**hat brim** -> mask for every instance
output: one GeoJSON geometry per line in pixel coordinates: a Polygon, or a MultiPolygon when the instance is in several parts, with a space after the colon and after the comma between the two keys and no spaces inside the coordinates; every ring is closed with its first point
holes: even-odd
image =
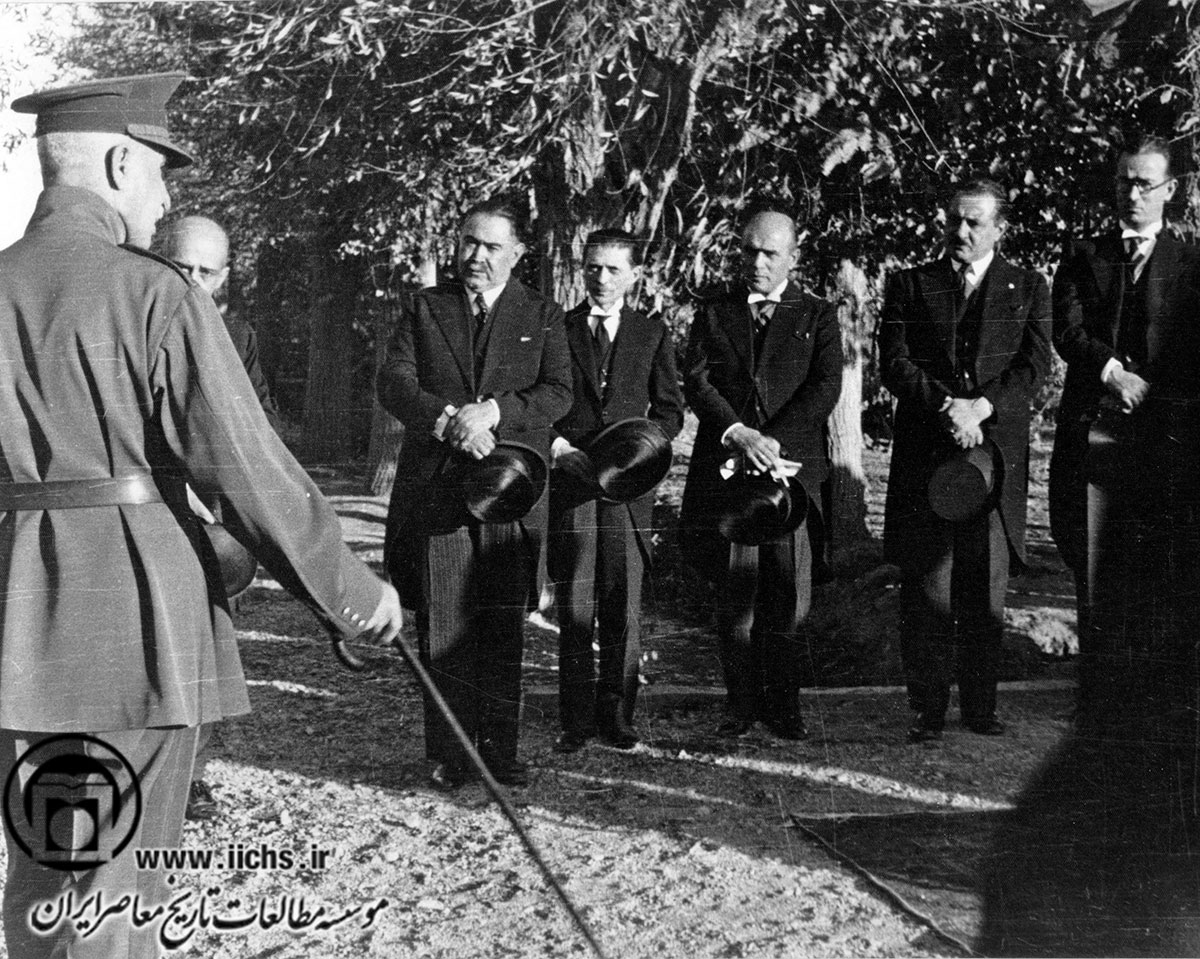
{"type": "Polygon", "coordinates": [[[585,451],[596,468],[596,483],[600,497],[608,501],[620,503],[633,501],[655,489],[669,473],[674,457],[669,437],[658,424],[646,418],[627,418],[604,428],[587,444],[585,451]]]}
{"type": "Polygon", "coordinates": [[[759,476],[739,475],[723,482],[716,524],[718,530],[724,538],[737,545],[756,546],[779,539],[797,530],[806,521],[809,505],[809,496],[802,482],[795,475],[782,482],[759,476]]]}
{"type": "Polygon", "coordinates": [[[168,133],[159,129],[130,124],[126,131],[128,136],[162,153],[166,158],[165,166],[170,169],[181,169],[192,165],[196,162],[194,156],[170,138],[168,133]]]}
{"type": "Polygon", "coordinates": [[[517,521],[527,516],[544,494],[548,472],[544,458],[534,448],[515,442],[501,442],[483,461],[462,457],[458,458],[462,485],[463,501],[468,515],[482,523],[504,523],[517,521]]]}

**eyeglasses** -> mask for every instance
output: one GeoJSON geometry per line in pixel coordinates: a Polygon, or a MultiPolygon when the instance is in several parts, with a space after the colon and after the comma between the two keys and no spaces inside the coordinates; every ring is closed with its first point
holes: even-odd
{"type": "Polygon", "coordinates": [[[1140,178],[1116,177],[1113,182],[1120,196],[1127,196],[1131,189],[1136,189],[1141,196],[1145,197],[1159,188],[1173,182],[1175,178],[1171,177],[1156,183],[1140,178]]]}
{"type": "Polygon", "coordinates": [[[205,279],[211,279],[218,276],[222,271],[223,268],[219,269],[214,269],[198,264],[190,264],[184,261],[178,260],[173,260],[174,264],[187,274],[196,274],[205,279]]]}

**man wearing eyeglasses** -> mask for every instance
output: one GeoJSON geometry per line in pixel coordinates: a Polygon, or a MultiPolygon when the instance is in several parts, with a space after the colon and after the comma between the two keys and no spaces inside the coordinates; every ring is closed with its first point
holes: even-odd
{"type": "Polygon", "coordinates": [[[230,313],[224,292],[229,275],[229,239],[222,227],[207,217],[193,215],[183,217],[171,224],[166,232],[163,253],[214,299],[260,403],[272,427],[279,433],[280,423],[267,379],[261,367],[257,337],[254,328],[246,321],[230,313]]]}
{"type": "Polygon", "coordinates": [[[1167,141],[1145,136],[1128,144],[1117,158],[1115,186],[1119,228],[1094,239],[1069,241],[1053,287],[1053,343],[1067,365],[1050,473],[1050,513],[1053,538],[1076,579],[1080,644],[1080,714],[1083,719],[1120,718],[1135,702],[1144,706],[1175,683],[1169,675],[1174,614],[1193,552],[1186,547],[1190,490],[1195,484],[1196,402],[1200,395],[1200,325],[1198,321],[1197,275],[1200,253],[1164,232],[1163,209],[1177,191],[1167,141]]]}

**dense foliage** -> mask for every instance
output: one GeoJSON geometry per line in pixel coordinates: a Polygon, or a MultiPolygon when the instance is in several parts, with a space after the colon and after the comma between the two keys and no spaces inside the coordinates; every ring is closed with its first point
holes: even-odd
{"type": "MultiPolygon", "coordinates": [[[[578,297],[581,238],[598,225],[624,225],[651,241],[644,300],[686,323],[689,295],[727,273],[738,214],[755,194],[766,194],[795,208],[806,228],[807,281],[819,290],[843,258],[858,262],[876,283],[886,269],[936,253],[938,191],[969,174],[988,173],[1010,186],[1015,216],[1009,251],[1018,259],[1042,267],[1052,264],[1064,232],[1094,229],[1106,215],[1109,147],[1131,126],[1168,134],[1196,129],[1188,64],[1177,59],[1186,42],[1191,0],[1131,0],[1095,21],[1084,4],[1027,0],[812,0],[300,0],[220,3],[103,5],[70,55],[99,69],[183,67],[194,77],[183,106],[206,167],[183,185],[184,206],[204,209],[232,225],[246,263],[266,261],[292,278],[270,277],[272,305],[320,297],[320,263],[339,258],[363,276],[367,293],[415,281],[449,259],[455,220],[475,198],[507,191],[529,200],[536,234],[533,277],[566,302],[578,297]]],[[[367,349],[371,333],[360,312],[342,310],[342,320],[367,349]]]]}

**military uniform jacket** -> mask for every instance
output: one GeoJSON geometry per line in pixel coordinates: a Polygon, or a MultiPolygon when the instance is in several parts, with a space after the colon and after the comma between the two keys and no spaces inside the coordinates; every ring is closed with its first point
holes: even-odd
{"type": "Polygon", "coordinates": [[[349,635],[372,614],[380,599],[380,583],[344,546],[336,516],[269,426],[210,297],[162,260],[117,245],[126,232],[119,216],[101,198],[81,188],[53,187],[42,193],[25,236],[0,256],[0,482],[25,483],[152,475],[163,495],[163,503],[0,512],[0,727],[42,731],[94,731],[197,724],[245,711],[249,705],[229,614],[212,552],[182,494],[185,481],[203,496],[222,496],[226,522],[284,587],[305,601],[325,624],[349,635]]]}
{"type": "MultiPolygon", "coordinates": [[[[661,427],[668,438],[673,439],[681,431],[683,420],[683,399],[679,385],[672,338],[661,318],[651,317],[627,307],[622,307],[617,337],[613,344],[606,390],[602,390],[593,347],[589,305],[587,301],[566,314],[566,333],[572,360],[574,398],[569,412],[555,424],[554,431],[576,447],[582,447],[605,427],[629,418],[647,418],[661,427]]],[[[643,551],[648,557],[650,544],[646,541],[651,524],[654,490],[628,504],[634,527],[638,530],[643,551]]]]}
{"type": "Polygon", "coordinates": [[[1046,281],[1035,271],[1017,267],[995,256],[975,297],[982,297],[978,335],[968,363],[972,390],[963,391],[956,376],[956,338],[959,315],[957,278],[948,258],[895,274],[888,283],[880,326],[879,349],[882,382],[897,400],[892,457],[885,509],[885,551],[893,561],[902,561],[915,536],[923,536],[933,517],[927,498],[928,482],[938,463],[955,449],[940,421],[941,406],[947,397],[986,397],[993,406],[993,415],[984,425],[984,433],[998,445],[1004,461],[1000,508],[1011,551],[1023,561],[1026,518],[1030,405],[1049,368],[1050,304],[1046,281]]]}
{"type": "MultiPolygon", "coordinates": [[[[385,553],[388,570],[406,605],[414,609],[419,603],[418,561],[430,532],[426,520],[449,448],[432,433],[446,406],[460,407],[464,404],[494,398],[500,410],[497,439],[526,444],[548,460],[551,425],[570,408],[572,395],[570,363],[560,307],[511,278],[492,308],[483,363],[476,383],[472,329],[475,321],[462,285],[442,285],[417,292],[403,307],[377,380],[377,395],[384,408],[406,426],[398,461],[387,522],[385,553]]],[[[521,522],[536,557],[546,528],[546,495],[521,522]]]]}
{"type": "Polygon", "coordinates": [[[719,468],[732,454],[720,441],[727,428],[740,422],[780,441],[782,457],[801,463],[798,477],[809,494],[812,509],[821,509],[820,485],[829,472],[827,421],[840,395],[843,356],[836,312],[830,304],[802,291],[795,282],[789,282],[768,326],[760,357],[754,356],[753,318],[744,288],[737,288],[701,304],[692,323],[684,370],[684,395],[700,421],[685,486],[681,517],[689,559],[715,580],[723,571],[729,548],[716,531],[712,505],[721,480],[719,468]]]}

